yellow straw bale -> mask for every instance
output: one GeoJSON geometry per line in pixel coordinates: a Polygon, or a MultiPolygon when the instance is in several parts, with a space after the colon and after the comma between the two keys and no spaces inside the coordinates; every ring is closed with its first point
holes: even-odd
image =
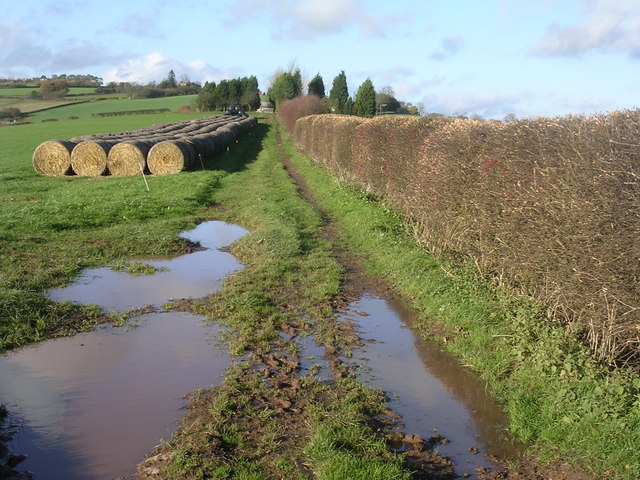
{"type": "Polygon", "coordinates": [[[146,167],[146,158],[150,148],[148,143],[141,141],[128,141],[121,142],[113,146],[109,152],[107,160],[107,167],[111,175],[117,176],[138,175],[143,173],[146,167]]]}
{"type": "Polygon", "coordinates": [[[73,170],[77,175],[84,176],[97,176],[106,175],[107,171],[107,164],[108,154],[113,145],[113,142],[101,141],[84,141],[75,146],[71,154],[71,165],[73,170]]]}
{"type": "Polygon", "coordinates": [[[72,173],[71,168],[71,153],[76,144],[72,142],[64,140],[50,140],[42,143],[38,146],[34,152],[32,160],[34,169],[39,173],[43,175],[54,176],[63,176],[72,173]]]}
{"type": "Polygon", "coordinates": [[[178,173],[181,171],[193,168],[195,161],[196,154],[192,146],[188,143],[183,141],[172,140],[170,141],[164,141],[156,144],[151,148],[147,157],[147,163],[150,172],[155,175],[165,175],[178,173]]]}

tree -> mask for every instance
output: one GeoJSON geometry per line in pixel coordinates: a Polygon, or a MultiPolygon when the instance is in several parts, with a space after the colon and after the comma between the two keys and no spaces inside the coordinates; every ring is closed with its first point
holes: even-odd
{"type": "Polygon", "coordinates": [[[353,110],[354,115],[366,117],[371,117],[375,115],[376,111],[376,93],[372,82],[368,77],[359,88],[356,94],[353,110]]]}
{"type": "Polygon", "coordinates": [[[242,91],[240,100],[240,104],[247,108],[249,110],[256,110],[260,106],[260,102],[258,80],[254,75],[249,77],[243,77],[241,80],[242,87],[242,91]]]}
{"type": "Polygon", "coordinates": [[[228,80],[221,80],[216,87],[213,96],[215,108],[224,109],[232,103],[234,103],[229,101],[230,95],[230,86],[228,80]]]}
{"type": "Polygon", "coordinates": [[[308,83],[308,95],[316,95],[321,98],[325,98],[325,87],[321,76],[319,73],[308,83]]]}
{"type": "Polygon", "coordinates": [[[53,80],[43,80],[40,84],[38,92],[41,98],[49,99],[54,98],[60,98],[64,96],[69,92],[68,83],[65,79],[55,79],[53,80]]]}
{"type": "Polygon", "coordinates": [[[166,78],[158,84],[159,89],[160,88],[167,89],[174,89],[178,87],[175,74],[173,70],[170,70],[170,71],[166,78]]]}
{"type": "Polygon", "coordinates": [[[348,90],[346,75],[344,71],[342,71],[334,78],[329,97],[333,104],[336,113],[343,114],[351,114],[351,101],[348,90]]]}
{"type": "Polygon", "coordinates": [[[386,112],[390,112],[395,113],[400,106],[400,104],[396,98],[390,94],[381,92],[381,93],[376,94],[376,111],[380,113],[386,112]]]}
{"type": "Polygon", "coordinates": [[[215,82],[206,82],[204,86],[198,94],[198,96],[196,99],[195,104],[198,111],[210,111],[215,110],[214,91],[215,93],[216,86],[215,82]]]}
{"type": "Polygon", "coordinates": [[[300,70],[298,68],[293,72],[282,72],[276,77],[268,91],[269,96],[275,103],[277,108],[280,103],[285,100],[292,99],[298,96],[302,95],[302,83],[300,70]]]}

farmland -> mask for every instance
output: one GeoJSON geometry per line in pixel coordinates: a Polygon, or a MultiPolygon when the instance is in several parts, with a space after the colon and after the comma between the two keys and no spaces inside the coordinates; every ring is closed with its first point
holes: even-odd
{"type": "MultiPolygon", "coordinates": [[[[275,119],[261,119],[254,132],[225,153],[206,159],[205,168],[163,177],[149,176],[149,192],[140,176],[98,178],[38,176],[30,163],[34,149],[45,140],[136,129],[155,124],[198,118],[206,114],[172,113],[188,99],[118,100],[79,104],[39,113],[34,118],[60,120],[0,128],[0,239],[0,298],[2,350],[94,327],[96,323],[113,320],[94,308],[52,303],[43,292],[71,281],[82,269],[142,255],[163,256],[189,249],[177,234],[207,218],[239,223],[252,232],[230,248],[246,267],[226,281],[224,290],[207,298],[167,306],[200,313],[219,320],[233,332],[226,340],[232,353],[245,356],[228,373],[221,387],[194,397],[182,428],[138,471],[141,477],[158,467],[166,479],[221,474],[234,478],[305,478],[307,467],[320,477],[341,470],[342,479],[383,469],[385,478],[411,478],[402,456],[391,455],[371,421],[386,410],[384,394],[357,381],[336,361],[330,386],[310,376],[303,376],[281,359],[295,356],[285,339],[311,334],[338,360],[356,348],[357,334],[335,320],[335,310],[346,302],[347,271],[360,268],[409,301],[419,317],[418,330],[460,356],[462,362],[484,379],[511,416],[511,430],[532,447],[531,453],[548,462],[564,458],[593,473],[581,475],[577,469],[570,478],[634,478],[638,477],[638,377],[602,368],[581,343],[545,322],[537,305],[479,277],[474,269],[430,254],[417,244],[402,216],[372,192],[331,177],[326,170],[298,152],[275,119]],[[131,109],[169,108],[171,113],[92,118],[93,113],[124,110],[131,109]],[[272,369],[273,381],[265,381],[264,368],[272,369]],[[328,221],[336,231],[324,229],[328,221]]],[[[521,471],[532,472],[541,467],[524,466],[521,471]]],[[[552,463],[548,471],[556,472],[561,463],[552,463]]]]}

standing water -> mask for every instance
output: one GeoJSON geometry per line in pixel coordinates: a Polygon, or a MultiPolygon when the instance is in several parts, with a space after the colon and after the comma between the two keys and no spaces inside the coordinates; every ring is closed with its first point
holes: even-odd
{"type": "Polygon", "coordinates": [[[515,459],[520,451],[520,447],[509,441],[506,434],[507,417],[487,392],[484,383],[472,372],[462,367],[454,357],[441,350],[436,343],[423,340],[411,330],[412,315],[400,302],[390,302],[374,296],[364,295],[358,301],[351,303],[341,318],[359,324],[360,334],[364,341],[369,340],[365,349],[355,351],[348,363],[356,367],[358,377],[367,384],[385,391],[390,398],[389,407],[400,415],[407,433],[418,433],[427,439],[436,433],[446,438],[450,443],[438,446],[438,452],[450,458],[456,464],[457,474],[472,476],[477,467],[492,468],[497,467],[484,454],[506,459],[515,459]]]}
{"type": "MultiPolygon", "coordinates": [[[[12,453],[28,455],[18,468],[33,472],[35,480],[59,479],[74,480],[109,479],[134,473],[137,463],[163,439],[168,439],[177,425],[185,393],[220,382],[230,358],[216,343],[218,328],[203,322],[203,317],[187,313],[164,312],[145,315],[131,320],[125,327],[104,327],[92,332],[48,341],[0,356],[0,403],[7,406],[13,423],[19,423],[20,428],[12,443],[12,453]]],[[[170,260],[146,262],[163,270],[156,275],[136,276],[103,268],[84,272],[77,283],[51,292],[51,299],[97,304],[107,311],[122,311],[149,305],[160,306],[171,298],[198,297],[216,291],[226,275],[242,267],[230,254],[218,250],[248,233],[239,227],[219,222],[205,222],[183,236],[202,245],[206,249],[170,260]]]]}

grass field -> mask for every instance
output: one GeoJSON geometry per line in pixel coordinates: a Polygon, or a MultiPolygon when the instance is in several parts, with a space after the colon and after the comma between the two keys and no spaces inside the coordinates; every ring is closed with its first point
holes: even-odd
{"type": "Polygon", "coordinates": [[[34,87],[26,87],[24,88],[0,88],[0,97],[5,97],[20,98],[25,97],[38,90],[38,88],[34,87]]]}
{"type": "Polygon", "coordinates": [[[71,117],[77,117],[81,119],[91,118],[92,114],[111,112],[146,110],[152,109],[167,108],[173,112],[179,107],[183,105],[190,105],[196,97],[196,95],[189,95],[187,96],[181,96],[152,99],[129,99],[101,100],[75,104],[50,110],[35,113],[28,116],[26,120],[36,123],[46,119],[52,119],[65,120],[71,117]]]}
{"type": "Polygon", "coordinates": [[[65,308],[63,312],[43,297],[43,290],[68,281],[85,266],[105,264],[120,257],[139,253],[162,255],[181,249],[176,234],[183,229],[194,225],[194,219],[203,213],[202,198],[218,181],[222,173],[211,163],[206,166],[212,170],[148,179],[150,191],[146,190],[142,177],[92,179],[75,177],[55,178],[39,176],[32,167],[32,154],[37,145],[45,140],[70,137],[83,134],[128,130],[159,123],[183,120],[195,116],[186,114],[160,114],[86,119],[82,122],[64,121],[0,127],[0,240],[2,247],[0,258],[0,349],[23,344],[42,338],[45,331],[55,330],[69,313],[65,308]]]}

